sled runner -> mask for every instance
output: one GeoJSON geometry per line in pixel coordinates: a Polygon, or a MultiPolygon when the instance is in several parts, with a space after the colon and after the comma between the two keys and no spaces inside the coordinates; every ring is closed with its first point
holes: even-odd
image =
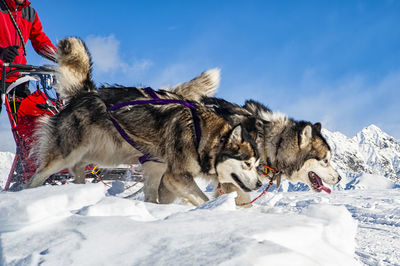
{"type": "MultiPolygon", "coordinates": [[[[10,63],[4,63],[2,67],[2,75],[0,87],[1,91],[1,98],[8,116],[12,132],[16,145],[16,151],[14,159],[4,190],[20,190],[33,174],[38,166],[36,160],[29,156],[30,146],[33,141],[33,131],[37,120],[40,116],[47,115],[53,116],[62,109],[64,104],[59,98],[53,87],[55,81],[54,76],[54,69],[50,66],[39,66],[25,65],[10,63]],[[15,72],[19,72],[21,77],[11,84],[6,84],[6,78],[15,72]],[[24,91],[25,95],[21,98],[21,91],[24,91]]],[[[86,177],[93,178],[93,182],[98,182],[101,180],[122,180],[126,173],[131,170],[127,167],[106,169],[104,168],[93,171],[95,166],[89,165],[86,169],[86,177]]],[[[51,176],[47,181],[50,185],[63,184],[69,181],[72,177],[68,170],[64,170],[51,176]]],[[[141,173],[130,173],[131,180],[136,181],[141,178],[141,173]]]]}

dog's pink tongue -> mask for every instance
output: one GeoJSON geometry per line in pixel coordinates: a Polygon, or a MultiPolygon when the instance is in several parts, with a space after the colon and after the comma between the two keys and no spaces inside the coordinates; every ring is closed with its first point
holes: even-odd
{"type": "Polygon", "coordinates": [[[317,189],[320,191],[323,190],[327,193],[329,194],[331,193],[331,189],[328,188],[324,186],[321,179],[317,176],[316,176],[315,180],[316,180],[318,184],[317,187],[318,185],[317,189]]]}
{"type": "Polygon", "coordinates": [[[331,189],[328,188],[322,185],[323,186],[318,187],[323,190],[327,193],[330,194],[331,193],[331,189]]]}

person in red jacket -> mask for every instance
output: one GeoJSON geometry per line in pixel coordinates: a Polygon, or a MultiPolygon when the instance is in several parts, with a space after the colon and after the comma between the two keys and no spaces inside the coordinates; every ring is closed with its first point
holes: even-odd
{"type": "MultiPolygon", "coordinates": [[[[41,22],[35,9],[31,7],[29,0],[0,0],[0,80],[2,72],[1,66],[5,62],[12,63],[27,64],[25,44],[30,40],[35,51],[40,55],[50,60],[55,61],[55,54],[56,48],[44,32],[42,26],[41,22]]],[[[17,154],[20,154],[23,159],[16,170],[20,183],[26,182],[35,171],[37,166],[35,161],[29,158],[30,143],[32,142],[32,134],[37,116],[26,116],[18,120],[17,129],[21,140],[17,144],[17,154]]],[[[25,97],[30,97],[29,82],[20,85],[15,88],[15,95],[21,103],[25,97]]],[[[6,80],[6,88],[18,78],[18,72],[8,76],[6,80]]]]}
{"type": "MultiPolygon", "coordinates": [[[[0,65],[4,62],[12,62],[20,64],[27,64],[25,45],[29,39],[33,47],[38,54],[48,59],[53,61],[55,60],[54,56],[56,48],[44,32],[42,26],[41,22],[35,9],[30,6],[30,2],[27,0],[0,0],[0,65]]],[[[7,82],[11,82],[16,80],[18,75],[17,73],[7,78],[7,82]]]]}

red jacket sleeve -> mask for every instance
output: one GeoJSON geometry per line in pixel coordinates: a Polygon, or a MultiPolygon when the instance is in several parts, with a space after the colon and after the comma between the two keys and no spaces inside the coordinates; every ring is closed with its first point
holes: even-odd
{"type": "Polygon", "coordinates": [[[43,31],[43,28],[40,20],[37,14],[33,22],[29,38],[31,41],[33,47],[37,53],[46,58],[50,60],[55,61],[55,54],[56,48],[52,43],[51,41],[43,31]]]}

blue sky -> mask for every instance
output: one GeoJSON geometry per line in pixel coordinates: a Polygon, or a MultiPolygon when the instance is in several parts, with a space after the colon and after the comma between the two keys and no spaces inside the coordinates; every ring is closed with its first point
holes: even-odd
{"type": "MultiPolygon", "coordinates": [[[[145,85],[155,88],[187,81],[207,69],[217,67],[221,69],[222,76],[221,83],[217,96],[241,104],[247,99],[255,99],[267,105],[273,110],[282,112],[297,120],[320,121],[325,128],[353,136],[364,127],[375,124],[394,137],[400,139],[399,99],[400,95],[400,1],[239,1],[235,0],[205,1],[150,1],[66,1],[32,0],[32,6],[37,10],[47,34],[54,43],[67,36],[77,36],[86,41],[94,60],[94,77],[97,83],[115,83],[134,86],[145,85]]],[[[27,60],[34,64],[49,63],[39,57],[29,47],[27,60]]],[[[1,129],[6,131],[8,126],[2,113],[1,129]]]]}

